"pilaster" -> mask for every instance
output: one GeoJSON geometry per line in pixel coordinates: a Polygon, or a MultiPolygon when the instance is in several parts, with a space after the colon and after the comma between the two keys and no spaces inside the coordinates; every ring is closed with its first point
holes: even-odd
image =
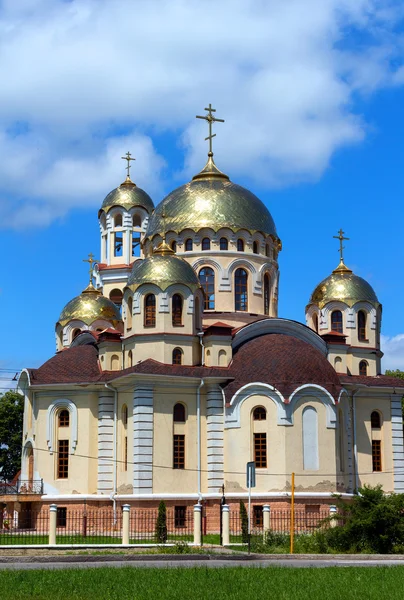
{"type": "Polygon", "coordinates": [[[394,477],[394,492],[400,493],[404,493],[404,459],[403,436],[403,424],[401,400],[401,395],[391,395],[391,416],[392,438],[393,463],[394,477]]]}
{"type": "Polygon", "coordinates": [[[98,493],[110,493],[113,489],[113,471],[114,467],[113,460],[114,428],[114,392],[106,390],[99,393],[98,416],[98,493]]]}
{"type": "Polygon", "coordinates": [[[153,390],[151,386],[137,386],[134,391],[133,419],[134,453],[133,457],[134,465],[133,493],[153,493],[153,415],[154,411],[153,402],[153,390]]]}
{"type": "Polygon", "coordinates": [[[217,385],[207,387],[206,397],[207,421],[207,458],[208,480],[208,492],[219,492],[224,482],[224,425],[223,398],[221,388],[217,385]]]}

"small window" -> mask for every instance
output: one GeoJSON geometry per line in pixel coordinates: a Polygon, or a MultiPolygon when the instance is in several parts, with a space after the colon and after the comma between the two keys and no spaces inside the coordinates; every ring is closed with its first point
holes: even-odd
{"type": "Polygon", "coordinates": [[[266,433],[254,433],[254,461],[257,468],[267,468],[267,450],[266,437],[266,433]]]}
{"type": "Polygon", "coordinates": [[[133,354],[131,349],[128,353],[128,367],[132,367],[133,365],[133,354]]]}
{"type": "Polygon", "coordinates": [[[215,277],[214,270],[209,267],[203,267],[199,272],[199,280],[203,289],[205,293],[204,298],[204,310],[214,310],[215,306],[215,277]]]}
{"type": "Polygon", "coordinates": [[[185,469],[185,435],[181,434],[174,434],[173,439],[173,469],[185,469]]]}
{"type": "Polygon", "coordinates": [[[382,471],[381,448],[381,440],[372,440],[372,468],[374,472],[380,472],[382,471]]]}
{"type": "Polygon", "coordinates": [[[173,352],[172,353],[172,364],[175,365],[181,365],[182,363],[182,350],[179,348],[174,348],[173,352]]]}
{"type": "Polygon", "coordinates": [[[67,523],[67,508],[65,507],[57,507],[56,518],[56,527],[66,527],[67,523]]]}
{"type": "Polygon", "coordinates": [[[235,271],[235,311],[248,311],[248,277],[247,272],[243,269],[240,268],[235,271]]]}
{"type": "Polygon", "coordinates": [[[253,508],[253,527],[259,528],[263,527],[263,506],[261,505],[255,505],[253,508]]]}
{"type": "Polygon", "coordinates": [[[109,298],[116,306],[120,308],[122,306],[123,298],[123,294],[121,290],[117,288],[115,288],[109,293],[109,298]]]}
{"type": "Polygon", "coordinates": [[[185,242],[185,251],[192,251],[193,249],[193,243],[192,239],[188,238],[185,242]]]}
{"type": "Polygon", "coordinates": [[[114,256],[117,257],[121,257],[123,254],[123,237],[122,232],[120,232],[114,234],[114,256]]]}
{"type": "Polygon", "coordinates": [[[343,333],[343,319],[342,312],[339,310],[334,310],[331,315],[331,331],[339,333],[343,333]]]}
{"type": "Polygon", "coordinates": [[[224,251],[228,250],[228,239],[224,237],[220,238],[220,250],[224,250],[224,251]]]}
{"type": "Polygon", "coordinates": [[[69,440],[59,440],[58,443],[57,469],[57,477],[60,479],[68,479],[69,453],[69,440]]]}
{"type": "Polygon", "coordinates": [[[174,241],[173,240],[171,244],[171,248],[175,253],[177,250],[177,244],[175,240],[174,241]]]}
{"type": "Polygon", "coordinates": [[[141,216],[136,214],[134,215],[133,216],[132,223],[133,227],[141,227],[141,216]]]}
{"type": "Polygon", "coordinates": [[[205,238],[202,239],[202,249],[203,251],[210,250],[210,239],[205,237],[205,238]]]}
{"type": "Polygon", "coordinates": [[[72,339],[74,339],[81,333],[81,329],[75,329],[73,332],[72,339]]]}
{"type": "Polygon", "coordinates": [[[269,244],[266,244],[265,251],[265,255],[268,257],[270,257],[270,248],[269,244]]]}
{"type": "Polygon", "coordinates": [[[371,428],[374,429],[381,429],[381,422],[380,413],[376,411],[373,411],[371,414],[371,428]]]}
{"type": "Polygon", "coordinates": [[[144,306],[144,327],[155,327],[156,323],[156,298],[154,294],[149,294],[145,297],[144,306]]]}
{"type": "Polygon", "coordinates": [[[135,257],[139,257],[140,255],[140,236],[138,232],[133,231],[132,234],[132,256],[135,257]]]}
{"type": "Polygon", "coordinates": [[[172,298],[172,325],[175,326],[182,326],[182,308],[183,304],[182,297],[178,294],[174,294],[172,298]]]}
{"type": "Polygon", "coordinates": [[[256,407],[253,412],[253,419],[259,421],[266,420],[266,411],[264,407],[256,407]]]}
{"type": "Polygon", "coordinates": [[[122,223],[123,223],[122,219],[122,215],[121,214],[117,214],[115,217],[114,222],[114,226],[117,227],[122,227],[122,223]]]}
{"type": "Polygon", "coordinates": [[[123,405],[122,410],[122,423],[126,428],[128,421],[128,410],[127,405],[123,405]]]}
{"type": "Polygon", "coordinates": [[[185,407],[182,403],[178,403],[174,405],[173,414],[173,418],[174,422],[183,423],[185,423],[186,419],[185,407]]]}
{"type": "Polygon", "coordinates": [[[366,313],[362,310],[361,309],[358,313],[358,340],[361,341],[367,341],[366,332],[366,313]]]}
{"type": "Polygon", "coordinates": [[[69,427],[69,411],[65,409],[63,410],[61,410],[59,414],[59,427],[69,427]]]}
{"type": "Polygon", "coordinates": [[[237,241],[237,251],[242,252],[244,251],[244,242],[240,237],[237,241]]]}
{"type": "Polygon", "coordinates": [[[175,528],[182,528],[186,526],[186,506],[176,506],[174,507],[175,511],[175,528]]]}
{"type": "Polygon", "coordinates": [[[258,244],[255,240],[253,243],[253,252],[254,254],[258,254],[259,252],[258,248],[258,244]]]}
{"type": "Polygon", "coordinates": [[[366,361],[361,361],[359,364],[359,375],[362,376],[367,376],[368,365],[366,361]]]}

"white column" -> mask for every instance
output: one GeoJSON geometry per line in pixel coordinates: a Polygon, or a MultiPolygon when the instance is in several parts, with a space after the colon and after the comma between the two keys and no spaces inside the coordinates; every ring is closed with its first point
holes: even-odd
{"type": "Polygon", "coordinates": [[[107,233],[107,243],[106,256],[106,260],[108,267],[111,263],[111,256],[113,256],[113,252],[111,248],[111,235],[114,235],[110,232],[112,231],[108,228],[107,233]]]}
{"type": "Polygon", "coordinates": [[[125,234],[126,239],[125,250],[125,260],[126,264],[130,264],[131,252],[131,238],[132,230],[130,229],[126,229],[125,234]]]}
{"type": "Polygon", "coordinates": [[[197,545],[201,545],[201,526],[202,506],[201,504],[198,504],[194,505],[194,544],[197,545]]]}
{"type": "Polygon", "coordinates": [[[401,399],[401,395],[391,395],[391,417],[392,439],[393,462],[394,476],[394,492],[400,493],[404,493],[404,459],[403,436],[403,425],[401,399]]]}
{"type": "Polygon", "coordinates": [[[264,539],[266,534],[270,531],[270,505],[264,505],[263,508],[263,531],[264,539]]]}
{"type": "Polygon", "coordinates": [[[330,522],[330,526],[333,528],[337,526],[337,521],[335,517],[336,517],[337,513],[337,509],[336,505],[330,505],[329,509],[330,513],[330,517],[333,517],[331,521],[330,522]]]}
{"type": "Polygon", "coordinates": [[[129,535],[130,513],[130,505],[126,504],[122,506],[123,515],[122,522],[122,544],[125,545],[129,545],[129,535]]]}
{"type": "Polygon", "coordinates": [[[224,482],[224,427],[223,398],[221,388],[217,385],[207,386],[207,398],[206,402],[207,420],[207,440],[206,444],[207,448],[208,492],[219,493],[224,482]]]}
{"type": "Polygon", "coordinates": [[[99,393],[98,432],[98,493],[110,493],[113,489],[113,471],[114,467],[113,463],[114,423],[114,395],[112,391],[106,390],[99,393]]]}
{"type": "Polygon", "coordinates": [[[230,516],[229,507],[227,504],[223,504],[225,505],[222,505],[222,545],[225,546],[230,544],[230,516]]]}
{"type": "Polygon", "coordinates": [[[50,507],[49,533],[49,545],[56,545],[56,536],[57,514],[57,505],[55,504],[51,504],[50,507]]]}
{"type": "Polygon", "coordinates": [[[134,395],[133,421],[134,451],[133,459],[134,464],[133,493],[153,493],[153,390],[151,386],[139,386],[135,388],[134,395]]]}

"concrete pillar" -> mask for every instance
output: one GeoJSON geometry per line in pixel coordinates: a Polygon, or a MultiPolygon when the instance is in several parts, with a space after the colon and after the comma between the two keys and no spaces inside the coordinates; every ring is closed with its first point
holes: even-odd
{"type": "Polygon", "coordinates": [[[122,506],[123,515],[122,522],[122,544],[127,545],[129,545],[129,539],[130,517],[130,505],[126,504],[122,506]]]}
{"type": "Polygon", "coordinates": [[[57,512],[57,505],[55,504],[51,504],[50,507],[49,533],[49,545],[56,545],[56,534],[57,512]]]}
{"type": "Polygon", "coordinates": [[[270,505],[264,505],[263,508],[263,534],[264,538],[269,531],[270,529],[270,505]]]}
{"type": "Polygon", "coordinates": [[[337,507],[334,505],[330,505],[329,509],[330,513],[330,517],[332,517],[332,519],[330,522],[330,526],[334,528],[335,527],[337,526],[337,518],[336,520],[337,512],[337,507]]]}
{"type": "Polygon", "coordinates": [[[223,505],[222,506],[222,545],[225,546],[230,544],[230,518],[229,505],[225,504],[223,505]]]}
{"type": "Polygon", "coordinates": [[[198,504],[194,505],[194,544],[197,545],[201,545],[201,529],[202,505],[198,503],[198,504]]]}

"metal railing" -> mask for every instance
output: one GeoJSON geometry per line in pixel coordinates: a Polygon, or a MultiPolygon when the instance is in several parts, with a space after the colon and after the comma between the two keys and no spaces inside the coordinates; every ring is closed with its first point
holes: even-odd
{"type": "Polygon", "coordinates": [[[43,479],[37,480],[24,479],[18,481],[14,483],[9,483],[5,481],[0,481],[0,495],[15,495],[32,494],[36,494],[43,495],[43,479]]]}

